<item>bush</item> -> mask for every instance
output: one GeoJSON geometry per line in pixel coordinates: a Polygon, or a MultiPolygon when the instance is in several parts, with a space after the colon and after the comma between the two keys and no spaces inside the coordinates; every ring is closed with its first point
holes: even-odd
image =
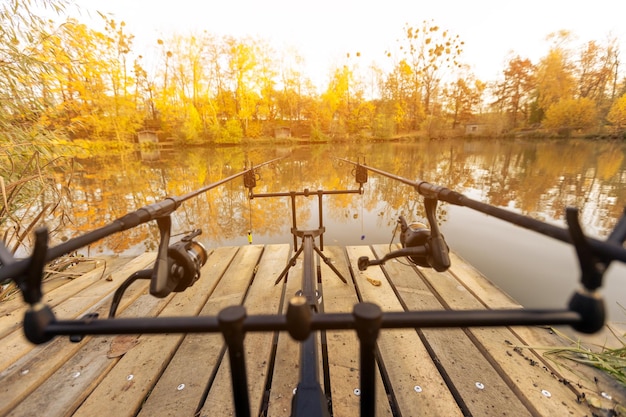
{"type": "Polygon", "coordinates": [[[315,141],[327,141],[331,138],[323,132],[317,124],[312,124],[311,127],[311,139],[315,141]]]}
{"type": "Polygon", "coordinates": [[[262,124],[258,121],[252,121],[248,123],[248,124],[246,132],[246,137],[253,138],[257,138],[261,137],[263,133],[263,129],[262,124]]]}
{"type": "Polygon", "coordinates": [[[216,140],[217,143],[240,143],[243,137],[243,130],[239,121],[237,120],[227,120],[223,128],[220,129],[220,133],[216,140]]]}
{"type": "Polygon", "coordinates": [[[548,108],[543,124],[545,128],[558,130],[560,134],[564,134],[568,135],[571,130],[586,129],[596,126],[598,122],[597,112],[595,104],[593,101],[587,98],[581,98],[579,99],[562,99],[548,108]]]}
{"type": "Polygon", "coordinates": [[[618,130],[626,126],[626,94],[625,94],[615,101],[610,110],[607,116],[607,121],[616,126],[618,130]]]}
{"type": "Polygon", "coordinates": [[[375,118],[373,126],[373,136],[377,138],[386,139],[390,138],[394,135],[395,131],[395,124],[392,117],[387,116],[383,114],[378,114],[375,118]]]}

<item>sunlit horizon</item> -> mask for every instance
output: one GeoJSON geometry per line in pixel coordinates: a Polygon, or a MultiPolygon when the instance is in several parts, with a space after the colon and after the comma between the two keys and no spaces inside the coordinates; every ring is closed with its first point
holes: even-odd
{"type": "Polygon", "coordinates": [[[576,49],[590,41],[606,42],[609,37],[617,38],[619,47],[623,47],[626,31],[618,13],[609,13],[616,5],[608,0],[595,1],[592,7],[577,7],[573,2],[561,1],[542,2],[533,0],[516,9],[506,2],[484,0],[469,2],[459,1],[423,4],[419,2],[407,3],[397,0],[388,1],[382,7],[379,3],[350,1],[332,2],[327,0],[311,3],[276,0],[258,2],[247,0],[223,2],[218,5],[182,0],[174,2],[136,0],[131,3],[120,0],[78,0],[79,14],[73,11],[68,12],[85,23],[103,26],[97,12],[105,13],[117,21],[124,21],[130,34],[135,35],[134,54],[148,56],[156,52],[156,40],[170,37],[174,34],[187,35],[204,31],[220,36],[251,37],[268,41],[277,50],[300,54],[304,61],[307,74],[319,88],[328,82],[332,69],[347,64],[347,54],[360,54],[359,65],[366,67],[374,63],[384,69],[393,65],[386,52],[398,55],[398,40],[404,37],[404,26],[430,21],[453,34],[459,35],[464,44],[461,60],[477,78],[483,81],[495,81],[502,73],[509,58],[518,55],[535,63],[548,52],[551,43],[546,39],[549,34],[563,30],[572,32],[571,48],[576,49]]]}

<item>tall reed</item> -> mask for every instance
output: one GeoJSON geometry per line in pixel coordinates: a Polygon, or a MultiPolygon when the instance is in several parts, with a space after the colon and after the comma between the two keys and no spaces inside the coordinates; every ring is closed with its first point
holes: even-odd
{"type": "MultiPolygon", "coordinates": [[[[67,204],[70,197],[69,189],[73,172],[73,159],[54,155],[49,146],[39,146],[32,144],[4,145],[0,154],[0,238],[9,251],[17,257],[26,256],[32,246],[33,230],[45,224],[49,229],[52,238],[71,220],[67,204]]],[[[1,295],[11,291],[12,284],[2,283],[1,295]]]]}

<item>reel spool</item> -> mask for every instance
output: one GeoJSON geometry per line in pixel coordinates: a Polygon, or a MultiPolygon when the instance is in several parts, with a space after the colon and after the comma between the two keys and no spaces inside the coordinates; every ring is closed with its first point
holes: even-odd
{"type": "MultiPolygon", "coordinates": [[[[409,247],[424,246],[429,242],[431,234],[430,229],[425,224],[418,222],[408,224],[406,220],[403,216],[400,216],[398,221],[400,224],[401,229],[400,240],[402,247],[409,247]]],[[[419,266],[431,268],[431,264],[428,261],[428,255],[413,255],[408,257],[412,262],[419,266]]]]}
{"type": "Polygon", "coordinates": [[[170,278],[179,282],[173,290],[175,292],[181,292],[195,283],[200,278],[200,270],[206,262],[208,258],[208,254],[206,248],[199,242],[192,239],[199,234],[195,231],[168,247],[168,259],[170,278]]]}

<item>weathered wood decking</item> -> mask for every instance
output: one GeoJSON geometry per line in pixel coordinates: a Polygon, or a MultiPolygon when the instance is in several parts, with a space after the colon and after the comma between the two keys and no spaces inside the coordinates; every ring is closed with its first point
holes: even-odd
{"type": "MultiPolygon", "coordinates": [[[[60,337],[42,346],[33,346],[22,337],[21,323],[25,307],[19,298],[0,304],[0,416],[189,416],[225,416],[234,414],[227,354],[220,334],[109,336],[87,337],[79,344],[60,337]]],[[[378,340],[379,362],[377,416],[422,416],[501,415],[581,416],[604,413],[580,398],[601,400],[604,408],[611,409],[624,400],[624,392],[602,374],[585,367],[558,367],[532,347],[556,346],[565,343],[547,329],[524,327],[383,330],[378,340]]],[[[382,256],[388,249],[386,245],[325,248],[324,252],[349,281],[344,285],[323,262],[320,267],[323,307],[325,312],[350,312],[359,299],[378,303],[384,311],[517,308],[517,304],[457,256],[452,255],[452,269],[442,274],[426,269],[419,270],[396,260],[359,274],[356,263],[359,256],[382,256]]],[[[159,300],[147,294],[148,282],[136,282],[126,293],[118,310],[118,317],[216,315],[224,307],[243,303],[249,314],[283,312],[286,300],[300,288],[301,261],[290,270],[287,281],[275,286],[274,282],[292,253],[289,245],[245,246],[213,249],[202,272],[202,278],[186,291],[159,300]]],[[[288,416],[298,376],[298,344],[285,333],[250,333],[245,338],[247,368],[252,415],[288,416]]],[[[121,268],[103,275],[103,265],[63,285],[49,285],[44,297],[59,318],[75,318],[94,311],[106,317],[113,291],[134,271],[151,266],[154,256],[147,254],[134,259],[121,268]]],[[[358,339],[352,331],[329,331],[319,336],[327,375],[319,377],[330,388],[334,416],[358,416],[358,339]]]]}

